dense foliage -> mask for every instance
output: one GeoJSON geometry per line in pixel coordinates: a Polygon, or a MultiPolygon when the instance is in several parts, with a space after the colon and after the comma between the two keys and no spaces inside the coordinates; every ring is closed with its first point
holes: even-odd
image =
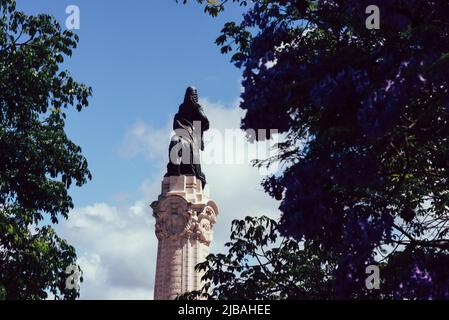
{"type": "Polygon", "coordinates": [[[70,141],[64,130],[67,108],[73,104],[79,110],[88,105],[91,89],[77,82],[65,71],[59,70],[65,56],[70,56],[79,39],[70,30],[63,31],[59,23],[48,15],[28,16],[16,10],[15,0],[0,0],[0,299],[46,299],[49,292],[56,298],[77,298],[77,290],[69,290],[65,288],[66,268],[77,260],[74,248],[58,237],[50,226],[45,226],[50,222],[57,223],[60,217],[67,218],[69,211],[73,206],[68,190],[72,182],[81,187],[91,177],[86,160],[81,153],[81,148],[70,141]]]}
{"type": "MultiPolygon", "coordinates": [[[[447,266],[449,251],[448,223],[449,185],[449,92],[449,3],[445,0],[426,1],[410,0],[265,0],[249,1],[233,0],[246,8],[242,22],[227,22],[217,42],[224,53],[233,52],[232,61],[243,71],[243,88],[241,108],[247,111],[242,123],[242,129],[277,129],[287,137],[279,146],[280,159],[288,169],[267,179],[262,183],[269,194],[281,201],[280,233],[300,241],[317,241],[322,252],[332,252],[337,261],[335,273],[335,298],[365,297],[366,265],[382,264],[382,297],[420,299],[449,298],[449,270],[447,266]],[[368,30],[365,25],[367,6],[375,4],[380,8],[380,30],[368,30]]],[[[216,15],[225,8],[226,0],[221,3],[196,0],[206,4],[206,12],[216,15]]],[[[277,159],[267,159],[261,166],[277,159]]]]}
{"type": "Polygon", "coordinates": [[[299,243],[291,239],[279,236],[277,222],[267,217],[263,216],[259,218],[247,217],[243,220],[233,220],[230,242],[225,245],[230,248],[228,254],[209,255],[206,261],[197,266],[198,271],[205,272],[204,277],[206,284],[201,292],[194,292],[182,297],[187,299],[201,296],[210,299],[228,300],[259,299],[318,299],[331,298],[333,294],[333,274],[335,263],[322,264],[325,253],[320,251],[319,247],[312,242],[299,243]]]}

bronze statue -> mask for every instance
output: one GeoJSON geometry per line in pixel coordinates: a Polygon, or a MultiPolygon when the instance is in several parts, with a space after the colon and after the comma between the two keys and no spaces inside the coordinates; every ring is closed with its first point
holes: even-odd
{"type": "Polygon", "coordinates": [[[206,183],[206,179],[201,169],[200,158],[200,150],[204,150],[204,146],[203,133],[209,129],[209,121],[204,113],[202,106],[198,102],[198,97],[197,90],[193,87],[189,87],[186,91],[184,102],[180,105],[178,113],[175,115],[173,125],[174,135],[171,140],[169,148],[169,162],[167,166],[167,172],[165,176],[194,175],[202,182],[203,189],[206,183]]]}

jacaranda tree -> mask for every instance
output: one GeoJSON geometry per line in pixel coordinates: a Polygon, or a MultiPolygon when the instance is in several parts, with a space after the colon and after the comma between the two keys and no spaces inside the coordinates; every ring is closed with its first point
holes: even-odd
{"type": "MultiPolygon", "coordinates": [[[[376,292],[380,298],[411,299],[449,298],[449,210],[449,91],[449,4],[447,0],[424,1],[412,0],[262,0],[251,1],[233,0],[246,8],[242,21],[227,23],[216,42],[224,53],[232,52],[232,62],[243,71],[243,91],[240,107],[247,112],[242,121],[242,129],[277,129],[287,137],[279,146],[279,159],[286,166],[285,170],[264,180],[263,185],[268,194],[281,201],[280,233],[300,241],[315,241],[322,252],[330,252],[336,261],[334,289],[336,298],[366,297],[369,293],[365,285],[367,265],[381,265],[381,287],[376,292]],[[380,29],[371,29],[366,26],[368,5],[377,5],[380,13],[380,29]]],[[[227,2],[199,1],[213,17],[223,11],[227,2]]],[[[258,163],[264,165],[278,159],[267,159],[258,163]]],[[[271,137],[257,135],[258,141],[271,137]]]]}
{"type": "Polygon", "coordinates": [[[73,181],[79,187],[92,177],[80,148],[69,139],[64,131],[67,107],[74,106],[79,110],[88,105],[88,98],[91,94],[91,89],[77,82],[65,71],[60,70],[60,65],[76,46],[78,39],[71,31],[63,30],[58,22],[49,15],[28,16],[16,10],[15,0],[0,0],[0,299],[46,299],[50,292],[55,298],[73,299],[80,294],[70,286],[66,287],[66,268],[76,262],[75,249],[58,236],[48,224],[57,222],[60,217],[66,218],[74,203],[67,192],[73,181]]]}

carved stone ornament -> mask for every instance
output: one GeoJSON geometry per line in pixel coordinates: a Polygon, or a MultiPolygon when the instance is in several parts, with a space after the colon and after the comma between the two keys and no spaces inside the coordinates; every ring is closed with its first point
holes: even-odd
{"type": "Polygon", "coordinates": [[[206,244],[209,245],[212,240],[212,227],[216,220],[216,214],[214,210],[211,206],[204,205],[194,205],[186,201],[183,197],[174,195],[166,197],[159,202],[153,203],[154,215],[156,219],[156,225],[155,232],[158,239],[178,240],[184,238],[188,238],[197,239],[206,244]]]}
{"type": "Polygon", "coordinates": [[[213,232],[212,228],[216,221],[216,214],[211,206],[206,206],[202,212],[198,216],[198,221],[196,225],[196,233],[199,240],[205,243],[210,244],[213,239],[213,232]]]}

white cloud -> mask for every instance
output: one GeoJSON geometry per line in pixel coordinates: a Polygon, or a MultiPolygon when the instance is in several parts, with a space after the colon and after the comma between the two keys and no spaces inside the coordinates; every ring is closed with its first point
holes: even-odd
{"type": "Polygon", "coordinates": [[[142,122],[137,122],[125,135],[124,141],[118,153],[123,157],[130,158],[143,155],[147,159],[153,161],[161,161],[161,155],[165,156],[163,159],[165,160],[166,155],[170,138],[171,128],[172,124],[168,123],[162,128],[153,128],[142,122]]]}
{"type": "MultiPolygon", "coordinates": [[[[205,164],[203,169],[210,187],[212,197],[217,203],[220,209],[221,213],[214,231],[216,240],[211,250],[222,250],[222,244],[229,241],[230,228],[232,220],[237,219],[241,219],[249,215],[267,215],[273,217],[278,216],[277,209],[279,204],[267,195],[260,184],[262,179],[258,169],[253,167],[247,162],[240,164],[205,164]]],[[[230,108],[204,100],[201,101],[210,120],[212,128],[222,131],[229,129],[238,129],[240,126],[241,119],[244,114],[242,110],[236,105],[230,108]]],[[[246,153],[247,149],[243,150],[237,146],[239,149],[235,150],[236,155],[241,152],[246,153]]],[[[239,131],[240,139],[245,139],[245,132],[239,131]]],[[[226,147],[225,152],[230,151],[226,147]]]]}
{"type": "Polygon", "coordinates": [[[148,209],[142,200],[126,208],[117,208],[104,203],[73,210],[68,221],[59,226],[59,231],[77,249],[80,265],[83,270],[84,280],[82,284],[81,299],[103,299],[122,298],[135,299],[152,298],[152,279],[155,267],[156,247],[157,243],[154,234],[153,222],[148,209]]]}
{"type": "MultiPolygon", "coordinates": [[[[76,209],[71,213],[69,221],[62,224],[59,231],[78,249],[79,263],[84,271],[84,280],[81,293],[83,299],[151,299],[153,295],[154,273],[156,261],[157,240],[154,234],[154,222],[149,204],[156,199],[160,191],[161,182],[168,157],[168,145],[171,123],[167,123],[163,128],[155,129],[140,121],[128,131],[124,138],[123,147],[119,150],[120,155],[130,158],[142,156],[151,161],[160,170],[143,182],[140,188],[142,200],[124,207],[115,207],[105,203],[96,204],[83,208],[76,209]]],[[[262,178],[257,169],[245,162],[244,164],[207,164],[203,166],[211,192],[211,196],[220,207],[220,215],[214,230],[213,252],[224,251],[223,244],[228,241],[232,219],[241,219],[248,215],[267,215],[278,218],[277,208],[279,204],[264,193],[260,184],[262,178]]],[[[237,106],[227,107],[202,100],[201,102],[211,122],[211,128],[221,130],[239,128],[243,113],[237,106]]],[[[213,148],[213,140],[206,148],[213,148]]],[[[240,132],[241,138],[245,134],[240,132]]],[[[246,150],[237,150],[238,153],[246,150]]]]}

